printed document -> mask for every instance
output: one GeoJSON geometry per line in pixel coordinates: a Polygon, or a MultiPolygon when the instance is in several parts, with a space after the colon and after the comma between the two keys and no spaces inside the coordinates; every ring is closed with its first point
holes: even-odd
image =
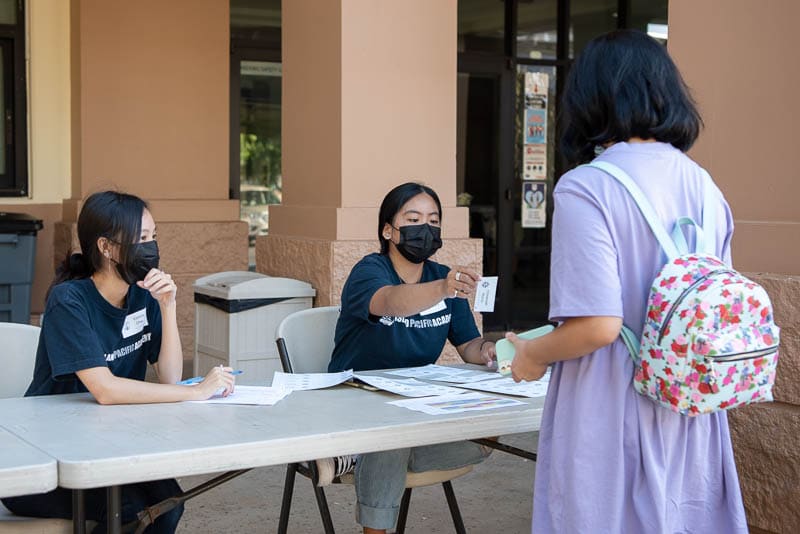
{"type": "Polygon", "coordinates": [[[519,396],[533,398],[546,396],[549,381],[544,380],[527,382],[524,381],[517,383],[510,377],[499,378],[499,379],[460,384],[456,387],[479,390],[508,395],[519,396]]]}
{"type": "Polygon", "coordinates": [[[337,385],[349,380],[353,377],[353,370],[347,370],[336,373],[287,373],[276,371],[273,376],[272,387],[279,387],[290,390],[306,390],[323,389],[337,385]]]}
{"type": "Polygon", "coordinates": [[[403,380],[396,380],[379,376],[355,373],[354,377],[374,387],[400,395],[410,397],[423,397],[450,394],[463,394],[464,391],[452,387],[432,384],[416,380],[412,378],[403,380]]]}
{"type": "Polygon", "coordinates": [[[473,411],[479,411],[512,406],[524,405],[523,401],[479,393],[465,393],[458,395],[447,395],[415,399],[407,399],[389,402],[389,404],[432,415],[440,415],[473,411]]]}
{"type": "Polygon", "coordinates": [[[405,377],[453,383],[468,383],[483,380],[491,379],[499,377],[498,373],[488,369],[486,370],[464,369],[458,367],[430,364],[425,366],[400,369],[385,372],[388,374],[405,377]]]}
{"type": "Polygon", "coordinates": [[[231,394],[226,397],[220,395],[216,395],[207,400],[190,402],[217,404],[252,405],[274,405],[292,392],[282,388],[258,386],[253,386],[237,385],[231,394]]]}

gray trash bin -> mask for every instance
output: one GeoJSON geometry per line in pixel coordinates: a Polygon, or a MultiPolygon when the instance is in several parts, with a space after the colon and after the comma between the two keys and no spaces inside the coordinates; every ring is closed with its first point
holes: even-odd
{"type": "Polygon", "coordinates": [[[291,313],[312,307],[312,300],[316,292],[309,283],[294,279],[274,277],[247,271],[218,272],[201,278],[194,283],[195,321],[194,375],[205,375],[213,366],[220,365],[230,366],[244,372],[236,380],[240,385],[270,385],[274,371],[282,369],[275,341],[275,331],[282,319],[291,313]]]}
{"type": "Polygon", "coordinates": [[[43,228],[42,221],[26,214],[0,212],[0,322],[30,323],[30,296],[34,270],[37,232],[43,228]]]}

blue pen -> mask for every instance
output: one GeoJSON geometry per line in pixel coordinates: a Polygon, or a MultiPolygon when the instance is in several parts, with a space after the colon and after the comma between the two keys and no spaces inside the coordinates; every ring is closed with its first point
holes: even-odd
{"type": "MultiPolygon", "coordinates": [[[[203,381],[205,377],[203,376],[198,376],[190,378],[178,382],[177,385],[191,385],[199,383],[203,381]]],[[[233,375],[239,375],[243,374],[243,370],[235,370],[230,372],[233,375]]]]}

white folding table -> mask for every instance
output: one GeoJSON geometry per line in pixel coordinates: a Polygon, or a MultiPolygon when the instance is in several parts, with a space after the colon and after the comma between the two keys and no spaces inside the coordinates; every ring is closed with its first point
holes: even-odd
{"type": "MultiPolygon", "coordinates": [[[[0,425],[58,460],[58,486],[72,489],[109,488],[109,533],[119,532],[119,486],[130,483],[291,463],[338,455],[370,452],[534,431],[539,428],[544,398],[522,399],[523,405],[482,411],[433,416],[390,405],[386,402],[400,398],[390,394],[340,386],[331,389],[294,392],[274,406],[242,406],[189,403],[101,406],[88,394],[63,395],[0,400],[0,425]]],[[[80,532],[83,515],[75,511],[75,530],[80,532]]]]}
{"type": "Polygon", "coordinates": [[[29,444],[6,430],[0,428],[0,492],[0,498],[47,492],[57,487],[57,464],[55,459],[29,444]]]}

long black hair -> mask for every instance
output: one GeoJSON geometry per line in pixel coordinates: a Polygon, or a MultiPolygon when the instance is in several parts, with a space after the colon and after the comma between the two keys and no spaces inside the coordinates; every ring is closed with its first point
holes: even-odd
{"type": "Polygon", "coordinates": [[[560,118],[562,122],[561,149],[567,161],[572,165],[588,162],[594,157],[596,147],[609,143],[626,141],[631,138],[653,139],[670,144],[682,151],[688,150],[694,143],[702,126],[702,121],[687,86],[663,45],[641,32],[633,30],[619,30],[598,37],[589,42],[571,68],[565,87],[560,118]]]}
{"type": "Polygon", "coordinates": [[[433,189],[425,185],[414,182],[407,182],[392,189],[384,198],[381,204],[379,212],[378,229],[378,237],[381,245],[381,249],[380,253],[384,255],[388,254],[388,240],[383,237],[383,228],[387,223],[393,226],[393,222],[394,218],[399,211],[409,200],[418,195],[423,193],[432,197],[436,204],[440,219],[442,216],[442,211],[440,199],[433,189]]]}
{"type": "Polygon", "coordinates": [[[112,191],[105,191],[92,194],[85,201],[78,217],[77,230],[81,252],[68,255],[58,269],[52,287],[66,280],[86,278],[102,268],[104,260],[102,254],[97,245],[98,238],[104,237],[117,244],[119,248],[118,263],[126,266],[131,246],[139,241],[143,211],[148,207],[145,201],[133,195],[112,191]]]}

